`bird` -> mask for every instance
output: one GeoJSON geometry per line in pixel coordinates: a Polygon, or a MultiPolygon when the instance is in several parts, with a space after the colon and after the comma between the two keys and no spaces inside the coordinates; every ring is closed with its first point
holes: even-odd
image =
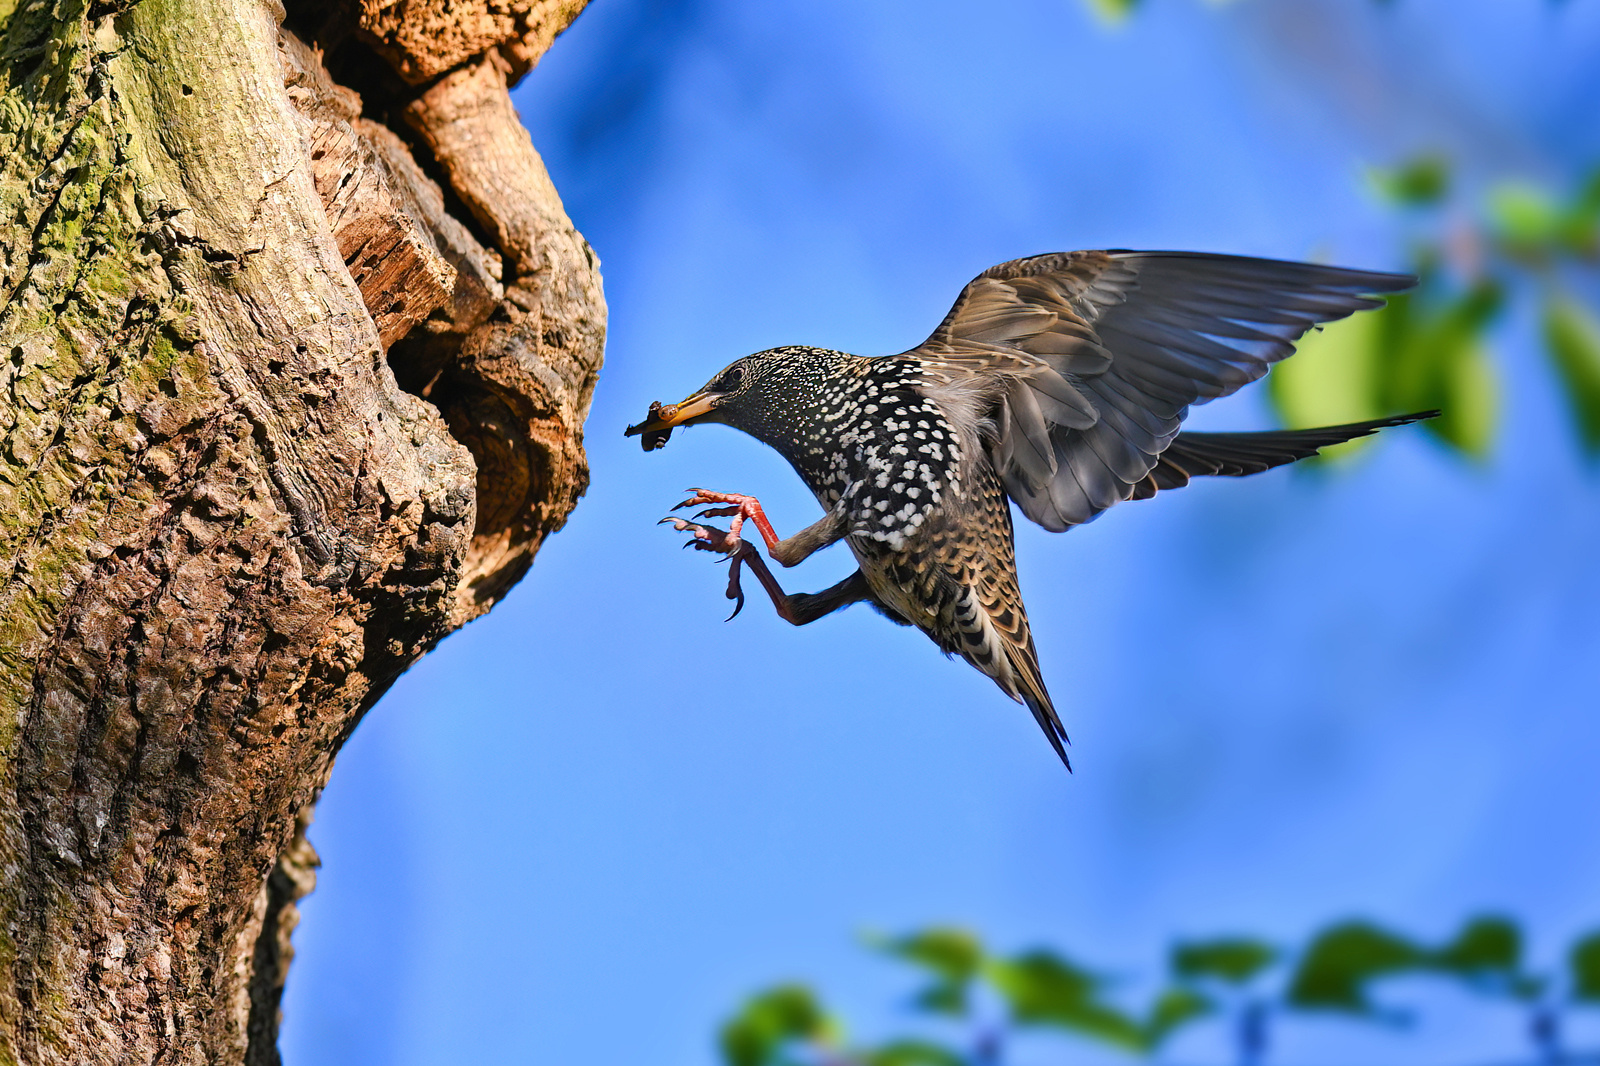
{"type": "Polygon", "coordinates": [[[787,539],[778,537],[756,496],[697,489],[672,510],[701,507],[693,517],[666,517],[695,546],[730,558],[728,598],[744,606],[739,567],[749,566],[785,620],[801,626],[848,605],[864,601],[895,623],[917,627],[948,655],[960,656],[1028,708],[1069,772],[1068,735],[1046,687],[1017,578],[1011,508],[1054,533],[1087,523],[1116,504],[1184,486],[1195,476],[1246,476],[1315,455],[1324,447],[1437,415],[1434,410],[1314,429],[1194,433],[1181,429],[1188,410],[1262,378],[1310,328],[1383,305],[1383,296],[1413,287],[1415,276],[1203,252],[1094,250],[1038,255],[998,264],[966,284],[946,317],[922,344],[899,354],[870,357],[810,346],[782,346],[739,357],[679,404],[653,403],[644,422],[625,428],[648,452],[662,448],[675,428],[717,422],[743,431],[779,451],[815,495],[824,516],[787,539]],[[859,569],[820,593],[786,594],[743,532],[753,522],[773,559],[786,568],[843,539],[859,569]],[[727,530],[704,523],[714,517],[730,517],[727,530]]]}

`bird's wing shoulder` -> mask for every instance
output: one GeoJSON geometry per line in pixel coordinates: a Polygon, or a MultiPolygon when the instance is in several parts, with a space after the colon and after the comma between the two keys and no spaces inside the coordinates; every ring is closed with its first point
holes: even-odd
{"type": "Polygon", "coordinates": [[[1009,494],[1029,518],[1054,531],[1083,522],[1135,492],[1176,435],[1189,406],[1232,393],[1293,351],[1294,342],[1314,325],[1382,304],[1374,294],[1402,290],[1415,282],[1408,276],[1236,256],[1178,252],[1086,251],[1036,256],[1004,263],[985,271],[966,286],[939,327],[922,345],[896,357],[919,363],[930,395],[982,398],[990,454],[1009,494]]]}

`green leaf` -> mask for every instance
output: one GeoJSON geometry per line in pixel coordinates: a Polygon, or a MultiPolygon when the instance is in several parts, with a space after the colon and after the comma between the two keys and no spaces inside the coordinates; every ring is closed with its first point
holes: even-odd
{"type": "Polygon", "coordinates": [[[982,968],[985,956],[980,941],[968,931],[953,928],[936,927],[879,943],[880,950],[934,973],[935,981],[915,995],[913,1002],[922,1010],[961,1017],[967,1011],[970,986],[982,968]]]}
{"type": "Polygon", "coordinates": [[[965,1015],[969,1007],[969,985],[962,983],[939,981],[928,986],[916,993],[912,999],[912,1004],[919,1009],[932,1013],[960,1017],[965,1015]]]}
{"type": "Polygon", "coordinates": [[[1435,205],[1445,198],[1449,190],[1450,174],[1448,160],[1436,153],[1415,158],[1393,169],[1374,169],[1369,172],[1369,180],[1382,197],[1398,205],[1410,207],[1435,205]]]}
{"type": "Polygon", "coordinates": [[[1482,279],[1462,293],[1440,294],[1439,283],[1426,276],[1419,291],[1392,298],[1379,326],[1378,361],[1382,371],[1374,380],[1379,409],[1389,411],[1443,410],[1443,415],[1424,424],[1429,432],[1467,454],[1483,456],[1492,441],[1498,408],[1498,382],[1481,336],[1502,307],[1503,291],[1492,279],[1482,279]]]}
{"type": "Polygon", "coordinates": [[[1052,953],[1037,949],[1006,960],[997,960],[991,964],[988,971],[990,979],[1005,998],[1018,1018],[1025,1021],[1041,1019],[1055,1012],[1092,1000],[1100,988],[1101,980],[1095,975],[1052,953]]]}
{"type": "Polygon", "coordinates": [[[1560,236],[1565,251],[1572,255],[1591,259],[1600,256],[1600,169],[1597,169],[1581,189],[1563,214],[1560,224],[1560,236]]]}
{"type": "MultiPolygon", "coordinates": [[[[1294,355],[1274,368],[1267,380],[1268,394],[1282,422],[1290,428],[1305,428],[1365,420],[1378,416],[1376,377],[1382,318],[1393,313],[1387,308],[1356,315],[1330,324],[1301,338],[1294,355]]],[[[1330,458],[1347,455],[1369,444],[1375,438],[1361,438],[1322,452],[1330,458]]]]}
{"type": "Polygon", "coordinates": [[[1525,1002],[1539,998],[1545,987],[1545,980],[1524,973],[1521,966],[1522,934],[1519,926],[1509,918],[1490,916],[1475,919],[1465,925],[1455,939],[1434,953],[1430,963],[1433,968],[1460,978],[1481,992],[1505,994],[1525,1002]]]}
{"type": "Polygon", "coordinates": [[[920,966],[950,980],[968,981],[977,975],[984,959],[984,953],[980,941],[968,931],[949,927],[934,927],[882,943],[881,947],[885,952],[920,966]]]}
{"type": "Polygon", "coordinates": [[[1408,409],[1441,406],[1446,397],[1446,368],[1460,351],[1475,344],[1500,305],[1499,288],[1487,280],[1461,292],[1444,292],[1442,284],[1427,277],[1418,290],[1390,299],[1392,312],[1378,341],[1384,370],[1378,381],[1379,404],[1408,409]]]}
{"type": "Polygon", "coordinates": [[[1572,208],[1574,212],[1588,215],[1592,217],[1600,217],[1600,167],[1597,167],[1584,184],[1575,198],[1572,208]]]}
{"type": "Polygon", "coordinates": [[[1499,385],[1493,361],[1485,347],[1478,343],[1453,350],[1443,372],[1443,391],[1440,406],[1444,413],[1425,424],[1429,430],[1464,453],[1479,458],[1486,456],[1492,443],[1499,409],[1499,385]]]}
{"type": "Polygon", "coordinates": [[[1558,203],[1547,191],[1527,183],[1507,183],[1491,191],[1489,199],[1489,218],[1495,234],[1505,255],[1527,262],[1544,263],[1562,255],[1592,258],[1600,253],[1600,171],[1597,171],[1565,204],[1558,203]]]}
{"type": "Polygon", "coordinates": [[[1091,10],[1104,21],[1113,24],[1119,24],[1127,19],[1138,5],[1139,0],[1088,0],[1091,10]]]}
{"type": "Polygon", "coordinates": [[[1033,951],[1010,959],[992,962],[988,968],[989,978],[1008,1004],[1013,1020],[1019,1024],[1046,1025],[1064,1029],[1128,1050],[1143,1050],[1149,1045],[1144,1029],[1126,1014],[1097,999],[1101,982],[1098,977],[1049,952],[1033,951]]]}
{"type": "Polygon", "coordinates": [[[1170,988],[1162,993],[1153,1005],[1143,1028],[1147,1047],[1153,1049],[1158,1047],[1178,1029],[1213,1012],[1216,1006],[1212,1001],[1191,989],[1183,988],[1170,988]]]}
{"type": "Polygon", "coordinates": [[[1366,985],[1377,978],[1420,968],[1427,960],[1426,953],[1406,939],[1365,922],[1349,922],[1332,927],[1319,934],[1306,951],[1291,979],[1287,997],[1289,1004],[1301,1008],[1343,1011],[1373,1017],[1378,1013],[1368,998],[1366,985]]]}
{"type": "Polygon", "coordinates": [[[966,1066],[966,1059],[955,1051],[930,1042],[917,1040],[897,1040],[865,1053],[857,1053],[863,1066],[966,1066]]]}
{"type": "Polygon", "coordinates": [[[1488,198],[1490,218],[1501,240],[1514,252],[1526,255],[1541,256],[1547,254],[1562,236],[1564,219],[1562,210],[1543,189],[1524,183],[1505,183],[1491,190],[1488,198]]]}
{"type": "Polygon", "coordinates": [[[810,990],[801,985],[781,985],[758,994],[750,999],[736,1016],[726,1023],[721,1032],[720,1041],[724,1062],[730,1066],[778,1066],[780,1053],[795,1041],[821,1041],[829,1038],[833,1030],[832,1024],[810,990]]]}
{"type": "Polygon", "coordinates": [[[1580,939],[1572,948],[1569,955],[1569,964],[1571,980],[1571,996],[1574,1001],[1586,1003],[1600,1003],[1600,931],[1580,939]]]}
{"type": "Polygon", "coordinates": [[[1221,938],[1208,941],[1181,943],[1174,947],[1171,960],[1172,972],[1181,979],[1212,979],[1235,985],[1245,984],[1277,960],[1279,953],[1275,947],[1262,941],[1244,938],[1221,938]]]}
{"type": "Polygon", "coordinates": [[[1600,453],[1600,324],[1588,309],[1568,298],[1556,297],[1549,300],[1544,310],[1543,332],[1547,348],[1563,383],[1584,450],[1592,456],[1600,453]]]}
{"type": "Polygon", "coordinates": [[[1500,917],[1480,917],[1467,923],[1453,941],[1433,954],[1432,965],[1441,970],[1469,978],[1480,975],[1500,975],[1509,979],[1515,977],[1520,967],[1522,940],[1520,928],[1511,920],[1500,917]]]}

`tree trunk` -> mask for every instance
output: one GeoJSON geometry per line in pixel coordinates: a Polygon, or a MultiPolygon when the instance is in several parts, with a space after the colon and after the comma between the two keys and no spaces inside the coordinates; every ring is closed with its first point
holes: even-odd
{"type": "Polygon", "coordinates": [[[582,7],[583,0],[366,0],[281,7],[266,0],[0,0],[0,564],[6,577],[0,624],[0,1063],[276,1063],[277,1014],[295,911],[316,866],[303,829],[339,746],[396,676],[450,631],[487,610],[525,571],[544,536],[562,523],[588,481],[580,434],[602,348],[605,315],[596,259],[572,226],[505,94],[582,7]]]}

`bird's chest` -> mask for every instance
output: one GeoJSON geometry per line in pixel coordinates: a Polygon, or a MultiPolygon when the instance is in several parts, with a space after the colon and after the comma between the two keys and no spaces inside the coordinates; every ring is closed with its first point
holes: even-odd
{"type": "Polygon", "coordinates": [[[843,508],[847,516],[851,544],[871,554],[904,550],[960,489],[963,450],[956,433],[936,404],[909,391],[864,402],[854,418],[836,428],[829,448],[811,457],[815,461],[801,472],[825,509],[843,508]]]}

